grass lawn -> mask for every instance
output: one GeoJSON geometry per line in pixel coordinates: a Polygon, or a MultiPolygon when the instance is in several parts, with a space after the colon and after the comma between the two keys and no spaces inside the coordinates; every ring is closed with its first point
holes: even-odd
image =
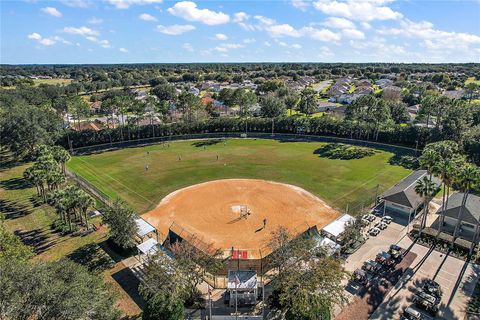
{"type": "Polygon", "coordinates": [[[50,79],[33,79],[34,83],[35,86],[39,86],[40,84],[55,85],[66,85],[71,83],[72,81],[72,79],[67,79],[54,78],[50,79]]]}
{"type": "Polygon", "coordinates": [[[465,85],[468,85],[470,83],[475,83],[479,85],[480,85],[480,80],[476,80],[476,78],[474,77],[470,77],[465,81],[465,85]]]}
{"type": "Polygon", "coordinates": [[[343,209],[348,204],[358,204],[374,197],[376,186],[380,183],[379,192],[385,190],[409,174],[409,170],[389,164],[389,160],[394,154],[381,151],[367,158],[352,160],[326,159],[314,154],[315,150],[325,144],[317,142],[280,142],[275,140],[229,139],[226,143],[206,140],[198,141],[178,141],[170,143],[169,147],[160,144],[136,148],[130,148],[90,155],[73,157],[68,164],[69,168],[88,180],[112,198],[119,197],[125,200],[139,213],[143,213],[155,207],[163,197],[179,188],[211,180],[227,178],[256,178],[288,183],[302,187],[328,202],[332,206],[343,209]],[[144,169],[148,162],[149,170],[144,169]]]}
{"type": "MultiPolygon", "coordinates": [[[[33,247],[35,253],[34,260],[54,261],[63,258],[94,244],[104,243],[107,238],[107,229],[103,227],[85,236],[63,236],[51,230],[50,225],[57,217],[55,210],[47,205],[36,202],[36,188],[23,180],[23,173],[32,163],[20,164],[14,163],[9,155],[4,152],[0,152],[0,214],[4,215],[6,228],[21,238],[23,242],[33,247]]],[[[121,263],[117,263],[102,271],[103,278],[112,284],[119,297],[119,308],[127,315],[136,315],[141,311],[136,304],[131,300],[129,296],[111,276],[123,268],[121,263]]],[[[89,221],[99,226],[99,217],[89,221]]]]}

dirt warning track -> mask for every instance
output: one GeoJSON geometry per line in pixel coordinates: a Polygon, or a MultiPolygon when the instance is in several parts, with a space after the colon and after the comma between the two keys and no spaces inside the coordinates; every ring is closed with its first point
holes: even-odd
{"type": "Polygon", "coordinates": [[[301,188],[291,185],[262,180],[248,179],[228,179],[207,182],[180,189],[166,196],[155,209],[142,216],[157,228],[162,235],[167,235],[172,222],[184,229],[197,238],[217,249],[227,250],[232,248],[246,250],[255,250],[262,249],[264,254],[272,232],[280,226],[284,226],[294,234],[299,234],[305,231],[310,227],[316,226],[320,229],[337,217],[339,213],[317,197],[301,188]]]}

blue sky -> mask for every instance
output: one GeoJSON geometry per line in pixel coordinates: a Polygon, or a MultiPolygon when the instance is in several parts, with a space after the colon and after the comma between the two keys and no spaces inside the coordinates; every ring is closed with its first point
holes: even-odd
{"type": "Polygon", "coordinates": [[[284,0],[264,1],[258,0],[224,1],[110,0],[0,0],[1,18],[0,63],[113,63],[190,62],[357,62],[480,62],[480,0],[460,1],[447,1],[410,0],[406,1],[380,0],[355,1],[351,0],[284,0]]]}

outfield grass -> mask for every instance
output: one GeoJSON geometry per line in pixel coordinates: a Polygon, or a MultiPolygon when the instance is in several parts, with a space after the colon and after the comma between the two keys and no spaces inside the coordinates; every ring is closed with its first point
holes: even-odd
{"type": "Polygon", "coordinates": [[[301,187],[319,196],[332,206],[343,209],[348,204],[358,204],[374,197],[376,186],[380,184],[379,191],[387,189],[408,174],[409,170],[387,163],[394,154],[381,151],[370,157],[353,160],[344,160],[321,158],[313,152],[324,143],[314,142],[280,142],[275,140],[229,139],[224,146],[223,142],[205,146],[197,146],[204,141],[179,141],[170,143],[169,147],[160,144],[136,148],[130,148],[90,155],[73,157],[68,164],[69,168],[88,180],[112,198],[119,197],[128,202],[137,212],[142,213],[154,208],[164,196],[180,188],[202,182],[226,178],[257,178],[293,184],[301,187]],[[148,162],[149,170],[144,169],[148,162]]]}

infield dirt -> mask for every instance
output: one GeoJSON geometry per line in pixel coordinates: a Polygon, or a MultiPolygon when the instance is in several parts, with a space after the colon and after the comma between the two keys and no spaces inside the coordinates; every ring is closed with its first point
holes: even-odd
{"type": "Polygon", "coordinates": [[[142,216],[155,227],[165,237],[168,233],[170,228],[174,222],[177,230],[183,229],[200,240],[216,249],[228,250],[232,248],[243,250],[262,250],[262,255],[269,254],[268,245],[273,231],[282,226],[288,229],[292,234],[297,235],[305,231],[310,227],[316,226],[320,229],[333,220],[339,215],[338,211],[328,206],[325,202],[304,189],[291,185],[262,180],[250,179],[227,179],[212,181],[190,186],[176,191],[166,196],[155,209],[142,216]],[[241,206],[247,206],[249,214],[242,215],[241,211],[241,206]]]}

